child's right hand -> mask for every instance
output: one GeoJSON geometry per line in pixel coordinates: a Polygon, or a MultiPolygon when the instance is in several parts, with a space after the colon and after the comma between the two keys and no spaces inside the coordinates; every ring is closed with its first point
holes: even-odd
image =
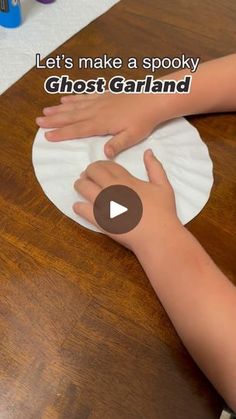
{"type": "Polygon", "coordinates": [[[107,92],[103,94],[83,95],[73,95],[61,98],[61,105],[50,107],[43,110],[44,116],[37,118],[36,123],[43,128],[54,128],[54,130],[47,133],[46,138],[50,141],[59,141],[99,135],[110,135],[114,136],[105,145],[104,151],[108,158],[112,158],[122,151],[130,147],[144,139],[152,132],[156,125],[164,121],[161,106],[157,106],[157,96],[149,94],[118,94],[118,95],[107,92]]]}
{"type": "Polygon", "coordinates": [[[157,249],[164,248],[183,228],[177,216],[175,202],[174,192],[169,182],[165,172],[161,164],[155,157],[151,150],[147,150],[144,154],[144,162],[149,179],[149,181],[143,181],[133,176],[124,168],[118,164],[110,161],[100,161],[90,164],[80,178],[75,183],[75,189],[85,198],[87,202],[76,202],[73,208],[75,212],[83,218],[98,227],[94,218],[93,207],[96,198],[101,191],[107,187],[113,185],[121,185],[128,186],[136,192],[142,201],[143,207],[143,215],[138,225],[132,230],[127,233],[121,234],[111,234],[107,233],[110,237],[132,250],[136,255],[145,253],[147,249],[147,243],[153,243],[157,249]]]}

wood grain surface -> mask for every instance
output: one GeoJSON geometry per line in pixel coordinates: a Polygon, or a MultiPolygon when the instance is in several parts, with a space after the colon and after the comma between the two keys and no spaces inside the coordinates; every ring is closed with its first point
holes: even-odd
{"type": "MultiPolygon", "coordinates": [[[[47,96],[43,88],[45,78],[53,74],[63,74],[66,70],[41,70],[33,69],[0,97],[0,243],[0,418],[5,419],[210,419],[219,417],[223,402],[192,360],[183,346],[134,255],[107,237],[86,230],[64,216],[48,201],[36,180],[31,163],[32,144],[37,130],[34,120],[44,106],[58,103],[58,96],[47,96]]],[[[123,0],[112,9],[65,43],[55,52],[74,56],[98,56],[106,53],[124,58],[131,56],[175,56],[182,53],[201,57],[202,61],[235,52],[236,38],[236,0],[123,0]]],[[[235,281],[235,253],[236,245],[235,222],[236,169],[235,162],[236,114],[190,117],[190,122],[196,126],[207,145],[214,163],[215,182],[209,202],[199,216],[189,223],[188,228],[200,241],[230,280],[235,281]]],[[[103,76],[108,79],[117,73],[111,70],[79,71],[75,68],[68,73],[72,79],[103,76]]],[[[124,69],[118,73],[137,78],[147,75],[142,69],[135,72],[124,69]]]]}

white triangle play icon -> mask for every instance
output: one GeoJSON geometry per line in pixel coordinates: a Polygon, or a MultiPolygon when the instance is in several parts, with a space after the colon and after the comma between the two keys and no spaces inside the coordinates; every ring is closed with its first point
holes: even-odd
{"type": "Polygon", "coordinates": [[[121,205],[114,201],[110,201],[110,219],[112,219],[128,211],[128,208],[121,205]]]}

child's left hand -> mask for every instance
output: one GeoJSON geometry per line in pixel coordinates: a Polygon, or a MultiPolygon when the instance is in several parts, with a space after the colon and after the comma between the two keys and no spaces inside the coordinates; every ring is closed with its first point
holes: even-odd
{"type": "Polygon", "coordinates": [[[122,151],[133,146],[149,136],[155,127],[162,122],[166,120],[167,116],[166,95],[161,95],[143,94],[139,95],[133,94],[114,94],[107,92],[103,94],[71,95],[61,98],[61,105],[42,109],[44,116],[36,118],[37,124],[42,128],[51,129],[45,135],[46,139],[50,141],[57,141],[70,140],[95,136],[100,136],[111,135],[112,137],[104,144],[104,152],[109,159],[113,158],[122,151]]]}

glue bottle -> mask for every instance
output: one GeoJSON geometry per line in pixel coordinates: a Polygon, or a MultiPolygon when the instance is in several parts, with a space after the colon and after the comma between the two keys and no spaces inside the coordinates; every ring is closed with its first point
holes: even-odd
{"type": "Polygon", "coordinates": [[[3,26],[9,28],[15,28],[21,25],[22,21],[22,17],[21,10],[20,0],[0,0],[0,26],[3,26]]]}

